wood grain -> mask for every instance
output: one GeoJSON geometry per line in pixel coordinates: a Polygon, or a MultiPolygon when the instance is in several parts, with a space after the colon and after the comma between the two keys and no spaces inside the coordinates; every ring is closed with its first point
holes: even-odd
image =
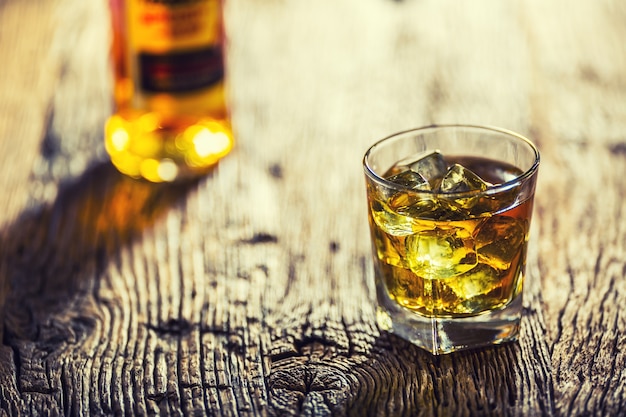
{"type": "Polygon", "coordinates": [[[0,278],[9,285],[4,305],[4,342],[0,349],[0,415],[198,415],[239,416],[336,415],[340,416],[617,415],[626,414],[626,358],[621,346],[626,336],[626,317],[620,307],[626,300],[626,134],[626,7],[616,0],[553,1],[343,0],[310,2],[305,0],[227,1],[229,79],[237,147],[210,175],[185,185],[153,185],[122,177],[107,162],[102,143],[102,124],[111,110],[106,1],[0,0],[0,177],[4,197],[0,218],[0,278]],[[370,143],[395,131],[426,124],[451,122],[500,125],[531,137],[540,147],[542,158],[528,265],[521,342],[435,358],[399,338],[377,330],[374,318],[374,293],[361,158],[370,143]]]}

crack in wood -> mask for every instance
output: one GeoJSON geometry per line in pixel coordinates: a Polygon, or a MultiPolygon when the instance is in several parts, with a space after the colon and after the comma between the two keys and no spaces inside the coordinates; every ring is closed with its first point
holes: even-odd
{"type": "Polygon", "coordinates": [[[626,142],[620,142],[613,144],[609,145],[609,149],[612,154],[619,156],[626,156],[626,142]]]}
{"type": "Polygon", "coordinates": [[[275,353],[270,355],[269,358],[272,363],[280,362],[286,360],[288,360],[296,358],[301,358],[303,354],[297,351],[285,351],[283,352],[275,353]]]}
{"type": "Polygon", "coordinates": [[[147,400],[152,401],[159,405],[160,405],[167,401],[168,402],[172,400],[176,400],[178,397],[178,393],[174,391],[169,391],[165,392],[161,392],[157,393],[147,394],[146,397],[147,400]]]}
{"type": "Polygon", "coordinates": [[[172,318],[166,322],[158,325],[146,324],[146,327],[160,335],[185,335],[190,333],[194,328],[198,327],[198,325],[195,325],[186,320],[182,319],[174,319],[172,318]]]}
{"type": "Polygon", "coordinates": [[[269,166],[269,172],[271,176],[277,179],[282,179],[283,177],[283,171],[282,166],[278,163],[274,163],[269,166]]]}
{"type": "Polygon", "coordinates": [[[250,245],[269,243],[278,243],[278,238],[276,235],[264,232],[260,232],[254,234],[251,238],[247,239],[241,239],[240,242],[244,244],[252,244],[250,245]]]}

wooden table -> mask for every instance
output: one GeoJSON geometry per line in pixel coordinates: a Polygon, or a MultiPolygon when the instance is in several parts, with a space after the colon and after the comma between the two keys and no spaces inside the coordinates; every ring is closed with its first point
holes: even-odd
{"type": "Polygon", "coordinates": [[[626,3],[620,0],[543,1],[365,0],[227,0],[231,101],[238,146],[211,175],[187,185],[152,185],[122,177],[108,163],[103,147],[102,124],[111,111],[107,4],[102,0],[0,0],[0,188],[2,192],[0,274],[9,283],[0,356],[0,415],[154,415],[457,415],[626,415],[626,403],[626,214],[626,3]],[[464,123],[496,125],[518,131],[538,143],[542,156],[525,290],[525,308],[520,343],[436,357],[378,329],[374,320],[375,300],[361,158],[370,143],[393,132],[432,123],[464,123]]]}

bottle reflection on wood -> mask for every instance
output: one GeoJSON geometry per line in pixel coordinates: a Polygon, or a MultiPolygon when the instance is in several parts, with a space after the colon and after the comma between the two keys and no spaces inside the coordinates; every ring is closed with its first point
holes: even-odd
{"type": "Polygon", "coordinates": [[[115,112],[108,120],[105,129],[105,145],[113,163],[120,171],[130,176],[156,182],[167,182],[206,174],[234,145],[225,91],[225,74],[223,12],[221,0],[110,0],[113,29],[112,55],[115,80],[114,94],[115,112]]]}

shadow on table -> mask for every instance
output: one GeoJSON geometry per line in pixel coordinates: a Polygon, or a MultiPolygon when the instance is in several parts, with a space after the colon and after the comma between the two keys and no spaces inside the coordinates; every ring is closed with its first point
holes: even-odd
{"type": "Polygon", "coordinates": [[[358,372],[372,375],[375,383],[360,389],[351,410],[350,415],[472,415],[522,415],[529,412],[536,413],[542,410],[528,410],[529,403],[535,406],[545,400],[545,406],[549,408],[549,396],[545,393],[545,398],[524,398],[524,378],[530,375],[523,369],[524,364],[521,346],[515,342],[486,348],[457,352],[446,355],[434,356],[392,334],[383,332],[374,344],[368,360],[358,367],[358,372]]]}
{"type": "Polygon", "coordinates": [[[85,305],[92,298],[84,296],[95,292],[102,274],[109,263],[114,261],[120,249],[141,238],[144,231],[149,228],[170,209],[178,204],[198,182],[179,184],[155,184],[131,179],[118,173],[109,163],[101,163],[91,168],[75,181],[61,186],[56,198],[51,204],[40,204],[28,209],[14,222],[2,231],[1,238],[0,264],[3,268],[10,287],[6,304],[4,342],[11,345],[11,339],[36,341],[40,349],[51,351],[61,343],[72,343],[91,330],[95,321],[84,315],[85,305]],[[73,313],[82,309],[83,315],[73,313]]]}
{"type": "Polygon", "coordinates": [[[284,415],[296,410],[314,415],[387,416],[525,415],[550,415],[543,412],[550,409],[550,393],[529,392],[529,377],[534,383],[532,371],[526,369],[521,345],[514,343],[435,356],[392,334],[382,332],[375,340],[367,353],[347,355],[338,352],[334,345],[322,340],[311,341],[302,349],[272,359],[271,370],[268,381],[270,415],[284,415]]]}

